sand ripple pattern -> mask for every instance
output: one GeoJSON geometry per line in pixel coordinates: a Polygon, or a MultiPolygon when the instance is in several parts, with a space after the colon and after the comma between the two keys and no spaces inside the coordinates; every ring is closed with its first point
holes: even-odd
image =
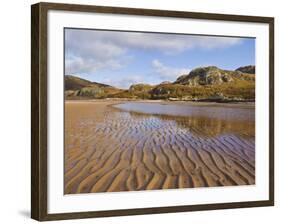
{"type": "MultiPolygon", "coordinates": [[[[110,192],[167,189],[223,186],[244,185],[251,185],[255,183],[255,135],[249,130],[231,133],[227,128],[225,133],[213,133],[215,128],[210,125],[208,133],[206,125],[194,125],[194,120],[173,117],[140,115],[118,110],[111,107],[106,103],[94,103],[90,105],[81,103],[66,103],[65,138],[65,194],[97,192],[110,192]]],[[[228,126],[222,123],[223,127],[228,126]]]]}

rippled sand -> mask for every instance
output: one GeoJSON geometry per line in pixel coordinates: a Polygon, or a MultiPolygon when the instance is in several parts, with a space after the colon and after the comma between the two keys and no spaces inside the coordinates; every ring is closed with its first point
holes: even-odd
{"type": "MultiPolygon", "coordinates": [[[[246,107],[246,113],[237,106],[231,109],[236,113],[242,113],[237,117],[218,117],[201,115],[195,116],[173,116],[162,114],[152,115],[118,109],[113,106],[117,102],[103,101],[67,101],[65,105],[65,194],[97,192],[111,192],[120,191],[164,189],[242,185],[255,184],[255,140],[254,107],[250,108],[246,107]]],[[[225,110],[221,107],[221,114],[225,110]]],[[[208,106],[201,108],[207,110],[208,106]]]]}

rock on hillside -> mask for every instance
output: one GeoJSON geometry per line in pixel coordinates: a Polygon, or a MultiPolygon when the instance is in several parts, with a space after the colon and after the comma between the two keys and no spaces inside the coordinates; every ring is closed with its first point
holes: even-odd
{"type": "Polygon", "coordinates": [[[247,65],[249,66],[243,66],[236,69],[235,71],[239,71],[243,73],[254,74],[255,74],[255,66],[251,65],[247,65]]]}
{"type": "Polygon", "coordinates": [[[213,85],[220,85],[226,83],[232,82],[236,79],[249,79],[248,75],[245,75],[239,71],[233,71],[223,70],[218,68],[214,66],[209,66],[207,67],[200,67],[193,70],[187,75],[183,75],[178,78],[174,83],[175,84],[179,84],[191,86],[213,85]]]}
{"type": "Polygon", "coordinates": [[[141,84],[134,84],[129,87],[129,91],[134,92],[132,91],[136,91],[145,92],[150,90],[154,87],[153,86],[148,84],[144,84],[140,83],[141,84]]]}
{"type": "Polygon", "coordinates": [[[150,98],[150,92],[154,87],[154,86],[147,84],[133,84],[135,85],[131,85],[128,91],[128,92],[133,98],[137,98],[146,99],[150,98]]]}
{"type": "Polygon", "coordinates": [[[76,95],[81,97],[98,98],[106,98],[110,95],[116,94],[116,93],[120,92],[120,89],[114,87],[108,86],[101,86],[96,84],[92,84],[92,85],[85,87],[76,92],[76,95]]]}
{"type": "Polygon", "coordinates": [[[233,81],[233,79],[229,73],[229,72],[218,68],[214,66],[210,66],[206,67],[201,67],[194,69],[187,75],[180,76],[176,81],[175,84],[180,84],[192,86],[205,85],[210,85],[221,84],[225,82],[229,82],[233,81]]]}

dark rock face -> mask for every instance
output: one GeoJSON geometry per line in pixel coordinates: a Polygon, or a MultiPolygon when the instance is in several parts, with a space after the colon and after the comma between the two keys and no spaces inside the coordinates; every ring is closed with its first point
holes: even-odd
{"type": "Polygon", "coordinates": [[[251,65],[247,65],[249,66],[243,66],[236,69],[235,71],[239,71],[243,73],[254,74],[255,74],[255,66],[251,65]]]}

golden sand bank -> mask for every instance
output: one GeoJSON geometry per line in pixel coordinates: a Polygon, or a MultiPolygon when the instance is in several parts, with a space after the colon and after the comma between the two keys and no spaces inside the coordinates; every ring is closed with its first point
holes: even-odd
{"type": "Polygon", "coordinates": [[[224,120],[202,117],[180,117],[161,115],[149,115],[123,111],[112,106],[117,101],[66,101],[65,106],[65,194],[97,192],[106,192],[184,188],[247,185],[255,184],[255,145],[254,122],[224,120]]]}

